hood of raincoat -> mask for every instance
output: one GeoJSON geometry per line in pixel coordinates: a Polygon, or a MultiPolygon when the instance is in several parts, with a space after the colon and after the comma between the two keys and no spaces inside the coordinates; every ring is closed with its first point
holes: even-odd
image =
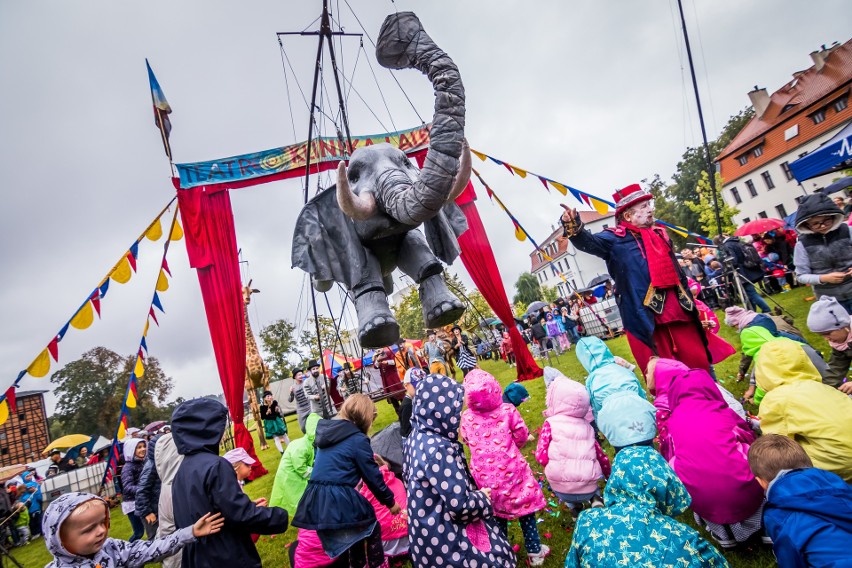
{"type": "Polygon", "coordinates": [[[316,433],[319,422],[322,418],[321,416],[315,413],[312,413],[307,416],[305,424],[305,435],[309,441],[311,445],[313,445],[316,437],[316,433]]]}
{"type": "Polygon", "coordinates": [[[741,335],[741,340],[743,353],[751,357],[755,356],[767,342],[777,339],[770,330],[765,327],[758,325],[752,325],[742,330],[741,335]]]}
{"type": "Polygon", "coordinates": [[[162,484],[171,484],[183,460],[182,456],[179,454],[171,433],[165,433],[158,439],[154,456],[157,471],[162,484]]]}
{"type": "Polygon", "coordinates": [[[813,234],[813,232],[804,223],[815,216],[834,216],[834,221],[829,232],[837,229],[844,220],[843,212],[837,206],[828,195],[820,193],[815,193],[804,198],[801,202],[797,211],[795,219],[795,226],[797,231],[801,234],[813,234]]]}
{"type": "Polygon", "coordinates": [[[683,485],[658,451],[650,446],[632,446],[623,449],[616,454],[612,467],[612,474],[608,481],[604,494],[605,506],[637,504],[655,508],[667,516],[675,517],[683,513],[689,507],[691,500],[683,485]]]}
{"type": "Polygon", "coordinates": [[[798,348],[792,349],[793,343],[787,340],[774,340],[766,343],[761,349],[758,355],[755,367],[755,377],[757,386],[768,392],[783,385],[791,384],[798,381],[809,380],[820,382],[821,378],[818,371],[811,361],[804,349],[798,348]]]}
{"type": "Polygon", "coordinates": [[[654,406],[661,409],[671,409],[670,394],[671,388],[674,382],[680,377],[684,377],[690,370],[686,365],[676,360],[662,358],[658,360],[654,370],[654,406]]]}
{"type": "Polygon", "coordinates": [[[464,379],[464,389],[468,408],[473,411],[479,413],[489,412],[499,407],[502,403],[502,393],[500,385],[492,375],[480,369],[473,369],[464,379]]]}
{"type": "Polygon", "coordinates": [[[552,383],[546,393],[546,408],[542,415],[549,417],[560,415],[578,418],[585,418],[590,408],[590,398],[585,386],[573,380],[566,378],[552,383]]]}
{"type": "Polygon", "coordinates": [[[220,442],[224,433],[227,419],[227,408],[216,400],[205,398],[188,400],[179,405],[173,413],[171,423],[173,439],[180,455],[187,455],[202,452],[218,455],[220,442]]]}
{"type": "Polygon", "coordinates": [[[580,339],[577,344],[576,351],[577,358],[589,374],[606,364],[615,363],[613,354],[602,340],[596,337],[585,337],[580,339]]]}
{"type": "Polygon", "coordinates": [[[439,374],[431,374],[418,384],[412,407],[412,425],[414,429],[421,431],[428,431],[453,441],[458,441],[458,433],[464,397],[464,388],[454,380],[439,374]]]}
{"type": "Polygon", "coordinates": [[[143,439],[129,438],[125,440],[123,447],[123,453],[125,462],[140,461],[144,461],[135,457],[135,452],[139,444],[145,444],[147,448],[147,441],[143,439]]]}
{"type": "MultiPolygon", "coordinates": [[[[103,501],[102,499],[92,494],[80,492],[70,492],[62,495],[52,502],[44,513],[42,527],[47,549],[56,559],[55,566],[68,566],[85,565],[92,561],[88,558],[75,555],[67,551],[60,540],[60,529],[61,525],[76,507],[87,501],[94,500],[103,501]]],[[[105,516],[109,514],[104,501],[105,509],[105,516]]]]}
{"type": "Polygon", "coordinates": [[[725,323],[732,327],[737,327],[741,332],[758,314],[752,310],[748,310],[738,306],[732,306],[725,309],[725,323]]]}

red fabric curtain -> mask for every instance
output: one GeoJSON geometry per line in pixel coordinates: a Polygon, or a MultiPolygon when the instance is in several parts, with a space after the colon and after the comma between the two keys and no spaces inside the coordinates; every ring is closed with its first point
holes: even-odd
{"type": "Polygon", "coordinates": [[[233,216],[229,194],[214,187],[197,187],[190,189],[178,189],[178,198],[190,264],[197,272],[220,378],[234,428],[235,444],[245,449],[256,461],[252,468],[251,480],[268,473],[256,455],[252,439],[243,422],[244,414],[243,398],[245,381],[246,351],[242,289],[233,216]]]}

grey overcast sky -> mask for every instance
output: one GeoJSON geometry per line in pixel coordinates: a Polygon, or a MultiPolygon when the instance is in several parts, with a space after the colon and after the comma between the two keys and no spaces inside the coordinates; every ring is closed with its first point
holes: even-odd
{"type": "MultiPolygon", "coordinates": [[[[0,169],[3,173],[3,204],[0,208],[0,307],[0,390],[5,389],[50,339],[148,222],[174,194],[152,111],[144,60],[147,56],[173,109],[172,149],[177,162],[212,159],[295,143],[307,136],[307,110],[295,81],[308,94],[316,46],[314,37],[286,37],[283,46],[293,68],[285,72],[275,32],[314,29],[321,0],[224,2],[219,0],[149,1],[144,3],[13,1],[0,1],[0,107],[5,111],[0,137],[0,169]]],[[[386,15],[395,10],[415,10],[433,39],[458,62],[467,92],[467,137],[474,148],[608,199],[613,190],[657,173],[668,179],[685,148],[701,140],[674,0],[614,1],[348,1],[372,38],[386,15]]],[[[847,1],[740,0],[684,0],[710,135],[715,137],[728,117],[748,105],[747,92],[756,84],[774,91],[811,63],[808,54],[822,44],[847,41],[852,15],[847,1]]],[[[232,192],[238,240],[255,286],[261,290],[249,312],[255,331],[280,317],[304,324],[304,274],[290,268],[290,240],[301,201],[301,181],[287,181],[232,192]]],[[[181,241],[168,254],[174,278],[162,298],[166,313],[149,335],[148,346],[175,382],[173,396],[191,397],[221,391],[197,282],[181,241]]],[[[113,284],[102,306],[103,318],[86,331],[70,330],[60,346],[60,367],[98,344],[128,354],[138,345],[163,241],[142,243],[138,274],[125,286],[113,284]]],[[[387,71],[377,66],[369,39],[359,57],[358,39],[348,38],[337,44],[344,73],[369,106],[350,93],[349,109],[353,134],[415,127],[420,121],[387,71]],[[374,81],[366,57],[370,58],[379,82],[374,81]]],[[[538,180],[513,178],[503,167],[473,162],[525,226],[539,239],[548,236],[562,196],[545,192],[538,180]]],[[[510,221],[482,195],[479,204],[509,295],[518,274],[529,269],[530,244],[516,241],[510,221]]],[[[429,121],[433,102],[429,81],[410,70],[396,75],[421,116],[429,121]]],[[[362,31],[346,1],[331,0],[334,16],[349,33],[362,31]]],[[[51,389],[49,378],[25,378],[23,389],[51,389]]],[[[452,269],[469,282],[460,261],[452,269]]]]}

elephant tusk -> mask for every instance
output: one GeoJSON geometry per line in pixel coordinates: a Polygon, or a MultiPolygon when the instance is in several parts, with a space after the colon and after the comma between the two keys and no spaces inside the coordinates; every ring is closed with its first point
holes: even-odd
{"type": "Polygon", "coordinates": [[[341,161],[338,167],[338,179],[336,191],[336,195],[339,206],[343,213],[355,220],[365,220],[374,215],[377,210],[376,200],[372,192],[366,192],[362,195],[355,194],[351,191],[348,180],[345,163],[341,161]]]}
{"type": "Polygon", "coordinates": [[[460,196],[467,186],[470,179],[472,166],[470,148],[466,139],[463,142],[462,152],[460,157],[459,168],[458,172],[453,182],[453,185],[447,200],[450,203],[460,196]]]}

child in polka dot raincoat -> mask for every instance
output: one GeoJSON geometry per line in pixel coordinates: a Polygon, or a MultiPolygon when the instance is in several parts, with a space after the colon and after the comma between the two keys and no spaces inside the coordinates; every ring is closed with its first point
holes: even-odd
{"type": "Polygon", "coordinates": [[[535,512],[546,507],[546,501],[529,465],[520,451],[529,439],[529,431],[516,407],[508,403],[503,403],[501,387],[493,376],[482,370],[475,369],[468,374],[464,381],[465,395],[468,408],[462,413],[461,436],[471,451],[471,473],[479,486],[492,488],[491,497],[495,514],[505,526],[509,519],[519,518],[529,562],[533,566],[540,566],[550,551],[549,547],[541,544],[536,521],[535,512]]]}
{"type": "Polygon", "coordinates": [[[434,374],[419,382],[414,398],[412,417],[412,432],[404,441],[404,477],[407,481],[410,552],[413,568],[455,567],[474,568],[504,567],[513,568],[517,561],[504,533],[494,517],[488,489],[479,491],[468,469],[463,449],[458,438],[464,394],[462,386],[446,376],[434,374]]]}

